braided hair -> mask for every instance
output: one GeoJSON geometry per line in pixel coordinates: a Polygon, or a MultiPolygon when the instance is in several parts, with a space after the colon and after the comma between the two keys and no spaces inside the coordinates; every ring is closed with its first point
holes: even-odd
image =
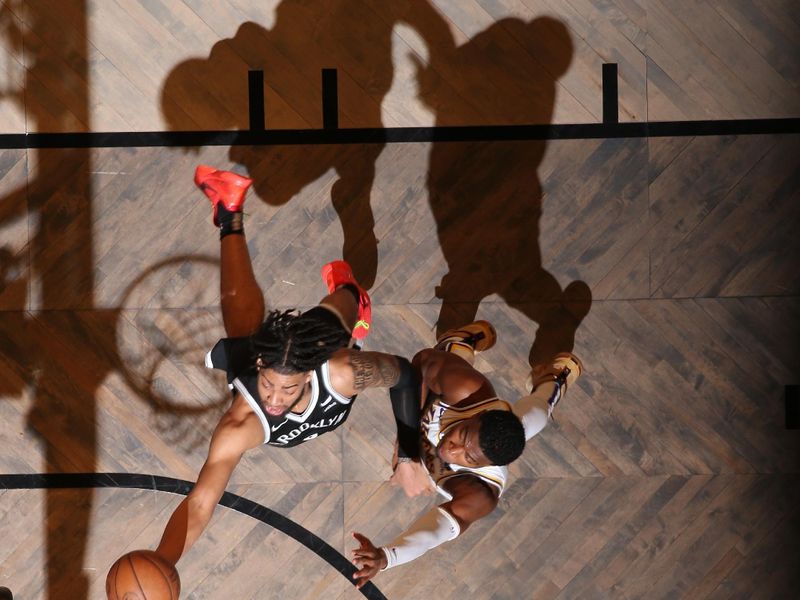
{"type": "Polygon", "coordinates": [[[335,351],[348,345],[351,335],[340,325],[320,318],[313,313],[299,314],[294,308],[285,311],[275,310],[269,312],[264,322],[251,338],[251,354],[254,361],[260,359],[265,366],[281,374],[291,374],[312,371],[329,359],[335,351]]]}

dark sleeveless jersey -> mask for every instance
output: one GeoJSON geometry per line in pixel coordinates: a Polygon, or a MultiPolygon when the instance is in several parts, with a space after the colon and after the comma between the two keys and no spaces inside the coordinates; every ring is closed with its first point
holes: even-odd
{"type": "Polygon", "coordinates": [[[240,338],[225,338],[219,341],[206,356],[205,363],[207,367],[223,370],[227,373],[229,388],[236,394],[240,394],[258,417],[264,430],[264,443],[284,447],[292,447],[335,429],[345,421],[350,411],[355,395],[351,398],[341,395],[332,388],[327,361],[313,371],[310,382],[311,394],[309,405],[302,414],[289,412],[279,417],[269,415],[263,408],[257,388],[257,370],[252,363],[248,337],[240,338]]]}

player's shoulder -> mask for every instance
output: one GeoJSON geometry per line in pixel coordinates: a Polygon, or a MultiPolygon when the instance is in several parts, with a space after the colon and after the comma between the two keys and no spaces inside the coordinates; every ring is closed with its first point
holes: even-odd
{"type": "Polygon", "coordinates": [[[252,416],[256,416],[253,409],[241,393],[237,392],[234,396],[234,400],[226,412],[222,415],[221,423],[224,421],[232,425],[236,425],[241,423],[252,416]]]}
{"type": "Polygon", "coordinates": [[[476,405],[483,405],[490,401],[498,399],[496,393],[490,382],[485,378],[478,378],[467,375],[456,380],[449,387],[448,393],[444,395],[445,400],[450,406],[462,409],[472,407],[476,405]]]}
{"type": "Polygon", "coordinates": [[[353,367],[351,363],[351,357],[360,351],[349,348],[342,348],[335,351],[329,359],[320,367],[323,372],[324,379],[327,379],[326,384],[330,386],[332,390],[344,396],[352,396],[353,378],[353,367]]]}
{"type": "Polygon", "coordinates": [[[442,486],[449,494],[453,500],[458,500],[474,502],[493,508],[497,504],[504,482],[494,481],[494,477],[486,477],[490,473],[474,471],[476,472],[461,472],[444,482],[442,486]]]}
{"type": "Polygon", "coordinates": [[[333,372],[334,370],[345,369],[352,369],[350,362],[351,356],[361,351],[351,348],[340,348],[333,353],[327,362],[329,371],[333,372]]]}
{"type": "Polygon", "coordinates": [[[334,385],[343,381],[352,380],[352,369],[351,358],[352,354],[359,351],[348,348],[342,348],[335,351],[326,362],[326,367],[331,381],[334,385]]]}
{"type": "Polygon", "coordinates": [[[446,353],[432,348],[424,348],[416,353],[413,358],[412,361],[416,363],[422,362],[426,362],[434,359],[438,356],[442,356],[448,353],[446,353]]]}
{"type": "Polygon", "coordinates": [[[495,398],[496,394],[492,385],[486,377],[463,360],[463,364],[455,363],[445,365],[439,370],[437,377],[442,396],[447,403],[452,406],[469,406],[482,401],[495,398]]]}

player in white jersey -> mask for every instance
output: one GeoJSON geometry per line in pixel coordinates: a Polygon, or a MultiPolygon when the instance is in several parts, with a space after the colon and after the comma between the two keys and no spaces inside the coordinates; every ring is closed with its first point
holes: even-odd
{"type": "Polygon", "coordinates": [[[360,587],[382,570],[412,561],[431,549],[460,535],[473,523],[493,511],[506,485],[508,464],[520,456],[526,442],[544,428],[555,407],[583,370],[580,361],[570,353],[559,354],[547,365],[536,367],[527,386],[529,394],[512,406],[497,397],[489,380],[472,366],[474,352],[489,349],[495,342],[497,336],[488,321],[478,321],[460,329],[446,332],[433,349],[422,350],[412,361],[421,369],[423,385],[423,412],[421,420],[421,456],[431,482],[446,501],[421,517],[406,531],[386,546],[377,547],[361,533],[353,533],[360,546],[353,551],[353,562],[360,569],[354,575],[360,587]]]}
{"type": "Polygon", "coordinates": [[[233,395],[232,405],[220,420],[212,436],[207,458],[191,491],[171,515],[156,551],[173,564],[191,547],[206,528],[232,474],[244,452],[263,444],[288,447],[310,440],[341,425],[346,418],[358,392],[371,387],[389,388],[402,453],[410,460],[402,464],[404,487],[423,470],[419,462],[418,434],[420,401],[420,379],[406,358],[377,352],[363,352],[351,346],[351,340],[363,339],[370,326],[369,295],[358,285],[348,264],[338,260],[323,266],[322,275],[329,292],[317,307],[299,315],[294,311],[271,311],[266,317],[263,295],[254,276],[243,231],[242,212],[245,194],[253,181],[234,173],[201,166],[196,171],[195,182],[211,201],[214,209],[214,224],[220,228],[221,248],[221,309],[227,336],[208,353],[206,365],[226,370],[233,395]]]}

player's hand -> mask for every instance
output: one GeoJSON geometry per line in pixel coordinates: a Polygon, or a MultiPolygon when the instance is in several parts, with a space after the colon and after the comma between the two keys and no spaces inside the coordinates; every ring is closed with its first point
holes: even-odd
{"type": "Polygon", "coordinates": [[[359,542],[360,546],[352,551],[353,557],[353,563],[359,570],[352,576],[356,581],[356,588],[359,589],[382,569],[387,566],[387,560],[385,554],[380,548],[376,548],[369,539],[360,533],[354,532],[353,535],[354,539],[359,542]]]}
{"type": "Polygon", "coordinates": [[[433,495],[434,490],[429,476],[423,465],[418,461],[412,461],[398,463],[393,474],[389,480],[391,485],[401,487],[408,497],[425,496],[433,495]]]}

